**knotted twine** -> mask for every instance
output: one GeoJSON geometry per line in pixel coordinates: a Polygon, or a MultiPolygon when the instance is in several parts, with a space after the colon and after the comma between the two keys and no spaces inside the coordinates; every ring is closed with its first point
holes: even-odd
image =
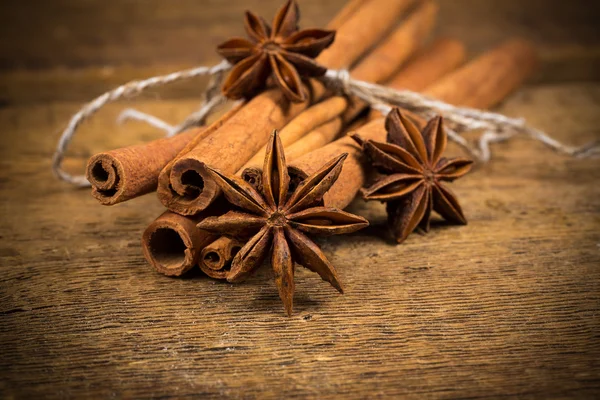
{"type": "MultiPolygon", "coordinates": [[[[584,158],[598,154],[599,142],[595,141],[580,147],[568,146],[552,138],[542,131],[526,125],[524,119],[511,118],[501,114],[467,107],[459,107],[407,90],[398,90],[364,81],[353,79],[347,70],[328,69],[319,79],[330,89],[336,93],[358,98],[386,116],[393,107],[401,107],[428,120],[438,114],[443,115],[445,127],[449,138],[462,147],[480,162],[485,163],[491,159],[490,144],[508,140],[518,135],[528,136],[559,152],[578,158],[584,158]],[[459,134],[475,130],[482,131],[476,147],[459,134]]],[[[89,187],[90,185],[84,175],[72,175],[63,170],[61,166],[65,153],[77,130],[84,121],[90,118],[100,109],[107,104],[122,98],[132,98],[148,89],[200,76],[210,76],[211,79],[204,92],[201,107],[175,127],[153,116],[131,109],[124,110],[118,120],[122,122],[129,119],[140,120],[165,131],[167,137],[175,135],[191,127],[203,124],[208,116],[221,104],[228,100],[218,91],[225,73],[233,66],[225,60],[220,63],[211,67],[203,66],[141,80],[134,80],[105,93],[83,106],[71,119],[59,140],[53,157],[52,170],[57,177],[78,187],[89,187]]]]}

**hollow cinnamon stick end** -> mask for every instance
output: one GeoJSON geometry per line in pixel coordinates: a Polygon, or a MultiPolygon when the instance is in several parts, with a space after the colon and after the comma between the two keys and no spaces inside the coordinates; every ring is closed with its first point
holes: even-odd
{"type": "Polygon", "coordinates": [[[197,229],[195,220],[167,211],[150,224],[144,232],[142,238],[142,245],[144,256],[154,269],[167,276],[180,276],[192,268],[197,262],[202,246],[213,239],[213,236],[197,229]]]}
{"type": "Polygon", "coordinates": [[[257,191],[262,192],[262,169],[257,166],[251,166],[253,167],[248,167],[243,171],[241,175],[243,180],[247,182],[254,187],[257,191]]]}
{"type": "Polygon", "coordinates": [[[201,253],[198,264],[202,271],[212,278],[222,280],[226,280],[229,272],[231,268],[231,264],[235,256],[243,246],[243,243],[239,242],[239,241],[222,236],[204,248],[201,253]]]}
{"type": "Polygon", "coordinates": [[[86,177],[92,186],[92,194],[102,205],[113,205],[125,200],[124,195],[123,167],[117,158],[113,157],[110,153],[100,153],[91,157],[87,164],[86,171],[86,177]]]}
{"type": "Polygon", "coordinates": [[[220,193],[220,189],[216,183],[212,178],[204,166],[204,163],[192,157],[187,157],[183,156],[170,167],[170,173],[161,172],[159,179],[159,185],[157,192],[159,199],[168,209],[178,214],[189,216],[195,215],[204,210],[213,203],[220,193]],[[161,181],[168,178],[168,183],[161,181]]]}
{"type": "Polygon", "coordinates": [[[292,165],[288,165],[288,173],[290,177],[289,190],[290,193],[293,193],[300,183],[306,179],[310,175],[299,167],[297,167],[292,165]]]}

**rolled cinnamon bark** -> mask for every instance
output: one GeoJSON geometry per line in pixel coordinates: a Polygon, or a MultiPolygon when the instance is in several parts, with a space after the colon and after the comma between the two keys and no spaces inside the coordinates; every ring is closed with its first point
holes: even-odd
{"type": "Polygon", "coordinates": [[[91,157],[87,164],[86,176],[92,187],[92,194],[102,205],[113,205],[148,193],[156,190],[159,172],[197,135],[202,135],[203,129],[197,128],[169,138],[163,138],[141,145],[131,146],[97,154],[91,157]]]}
{"type": "MultiPolygon", "coordinates": [[[[165,166],[160,172],[158,177],[157,196],[162,203],[168,207],[168,205],[172,199],[172,190],[170,182],[170,176],[172,168],[177,159],[189,153],[190,151],[198,146],[200,142],[218,130],[221,126],[235,115],[245,104],[241,103],[228,111],[206,128],[205,129],[202,134],[195,137],[180,151],[178,155],[165,166]]],[[[182,198],[188,195],[193,196],[196,190],[193,176],[185,178],[184,183],[188,186],[184,186],[182,198]]]]}
{"type": "MultiPolygon", "coordinates": [[[[439,39],[433,44],[417,54],[403,67],[399,71],[386,85],[416,91],[422,90],[446,74],[452,71],[465,60],[465,49],[463,44],[457,40],[447,39],[439,39]],[[406,87],[397,87],[403,83],[406,87]]],[[[324,129],[325,125],[323,125],[286,148],[286,160],[291,161],[296,159],[333,141],[336,136],[324,129]]],[[[355,113],[361,111],[365,105],[361,104],[360,108],[354,105],[344,113],[342,119],[354,119],[355,113]]],[[[377,79],[377,75],[370,70],[363,70],[377,79]]],[[[381,114],[370,116],[369,120],[380,118],[381,114]]],[[[347,131],[355,130],[356,126],[343,128],[347,131]]],[[[370,59],[366,59],[361,65],[367,66],[370,59]]],[[[373,71],[377,71],[376,64],[372,64],[373,71]]],[[[369,121],[364,120],[359,126],[363,125],[369,121]]],[[[247,169],[244,174],[251,173],[247,169]]],[[[393,52],[393,48],[388,49],[393,52]]]]}
{"type": "MultiPolygon", "coordinates": [[[[323,199],[324,203],[327,207],[345,208],[353,199],[366,180],[366,170],[363,165],[364,161],[360,148],[350,137],[345,137],[309,153],[287,165],[290,175],[290,185],[297,184],[318,170],[323,164],[323,160],[328,160],[338,156],[343,153],[348,153],[341,172],[336,182],[326,194],[323,199]]],[[[359,129],[357,133],[366,138],[381,141],[385,141],[386,132],[384,126],[384,120],[380,118],[370,122],[359,129]]]]}
{"type": "Polygon", "coordinates": [[[464,63],[466,56],[466,50],[464,44],[457,40],[448,38],[438,38],[430,45],[426,47],[419,52],[403,67],[398,72],[386,85],[393,88],[400,89],[405,89],[415,91],[421,91],[444,76],[457,68],[464,63]]]}
{"type": "Polygon", "coordinates": [[[355,11],[337,28],[336,37],[333,45],[327,49],[319,56],[318,61],[330,68],[347,68],[357,61],[366,51],[385,37],[388,32],[411,6],[419,0],[369,0],[362,3],[359,9],[355,11]]]}
{"type": "Polygon", "coordinates": [[[431,33],[436,22],[439,6],[432,1],[426,1],[416,8],[396,30],[387,37],[361,62],[352,70],[352,76],[370,82],[384,82],[390,79],[401,66],[423,43],[431,33]],[[377,65],[379,69],[374,69],[372,65],[377,65]]]}
{"type": "MultiPolygon", "coordinates": [[[[308,108],[297,116],[279,131],[279,138],[284,146],[288,146],[295,142],[309,132],[321,125],[341,115],[348,106],[348,100],[344,97],[335,96],[324,100],[308,108]]],[[[263,146],[237,173],[241,174],[245,168],[257,165],[262,165],[265,156],[266,146],[263,146]]]]}
{"type": "Polygon", "coordinates": [[[368,0],[349,0],[331,21],[328,25],[328,29],[333,30],[337,30],[345,22],[356,12],[360,10],[368,0]]]}
{"type": "MultiPolygon", "coordinates": [[[[500,100],[499,92],[505,96],[510,92],[505,89],[507,83],[512,91],[533,72],[534,61],[537,57],[534,47],[521,40],[511,40],[474,60],[446,78],[429,88],[426,93],[446,102],[461,101],[472,107],[486,107],[500,100]],[[472,99],[469,94],[474,94],[472,99]]],[[[293,181],[299,182],[320,168],[324,161],[344,153],[348,153],[338,180],[324,196],[325,206],[344,208],[351,202],[360,188],[364,185],[366,178],[366,170],[360,149],[350,137],[345,137],[306,155],[289,164],[290,176],[293,181]]],[[[385,142],[386,134],[383,117],[368,123],[357,131],[363,138],[385,142]]]]}
{"type": "MultiPolygon", "coordinates": [[[[462,64],[464,63],[466,56],[466,50],[464,44],[457,40],[448,38],[438,38],[430,45],[421,51],[403,67],[397,73],[386,85],[398,89],[404,89],[414,91],[422,91],[453,71],[462,64]]],[[[373,120],[381,117],[381,114],[375,110],[371,110],[368,119],[373,120]]],[[[344,115],[350,117],[353,115],[344,115]]]]}
{"type": "Polygon", "coordinates": [[[300,140],[285,148],[286,161],[292,161],[311,151],[319,148],[333,141],[343,128],[341,117],[338,117],[318,127],[305,136],[300,140]]]}
{"type": "Polygon", "coordinates": [[[263,93],[248,101],[245,107],[227,121],[223,125],[186,154],[178,158],[170,168],[169,179],[163,182],[162,177],[167,171],[161,172],[158,191],[160,201],[169,209],[183,215],[195,215],[210,205],[221,192],[204,167],[207,164],[229,173],[237,171],[266,142],[268,135],[264,132],[272,132],[274,124],[278,129],[293,117],[306,108],[307,103],[292,103],[283,98],[282,92],[276,88],[263,93]]]}
{"type": "Polygon", "coordinates": [[[432,97],[440,99],[455,105],[479,108],[488,108],[497,104],[522,84],[525,79],[533,73],[538,64],[538,55],[532,43],[519,38],[514,38],[508,40],[491,50],[483,54],[453,73],[447,75],[432,86],[427,88],[424,93],[432,97]]]}
{"type": "Polygon", "coordinates": [[[165,275],[172,276],[180,276],[197,264],[201,250],[208,244],[214,241],[217,237],[195,227],[201,219],[182,216],[167,210],[148,226],[142,235],[142,245],[144,256],[154,269],[165,275]]]}
{"type": "MultiPolygon", "coordinates": [[[[438,11],[438,5],[431,1],[426,1],[415,9],[400,26],[393,31],[385,40],[372,51],[368,55],[364,60],[351,71],[351,75],[357,79],[378,83],[387,82],[418,49],[431,33],[436,22],[438,11]]],[[[357,99],[353,99],[352,103],[344,113],[342,119],[345,124],[349,123],[365,110],[367,104],[357,99]]],[[[430,68],[435,69],[444,67],[434,67],[423,62],[418,63],[426,70],[430,68]]],[[[416,59],[420,61],[428,54],[422,54],[416,59]]],[[[445,66],[449,63],[442,57],[442,65],[445,66]]],[[[429,83],[434,81],[429,79],[429,83]]],[[[411,63],[415,63],[414,59],[411,63]]]]}
{"type": "MultiPolygon", "coordinates": [[[[432,30],[437,13],[437,6],[431,2],[427,2],[420,6],[407,18],[406,22],[394,30],[385,40],[366,56],[351,73],[354,78],[368,81],[381,82],[389,78],[391,73],[400,67],[432,30]]],[[[335,125],[333,122],[325,127],[324,131],[317,130],[306,140],[302,134],[307,135],[311,130],[304,129],[307,124],[298,124],[295,120],[315,120],[309,113],[312,111],[316,114],[327,117],[339,115],[341,107],[348,106],[343,110],[342,126],[351,121],[367,107],[365,103],[357,99],[353,99],[350,105],[344,96],[335,96],[313,106],[303,112],[286,126],[281,133],[281,138],[286,149],[286,159],[290,162],[289,154],[296,158],[328,143],[336,137],[331,130],[335,125]],[[329,112],[323,109],[327,102],[335,103],[339,108],[333,108],[329,112]],[[291,154],[289,146],[292,142],[291,154]]],[[[260,151],[246,163],[238,173],[248,182],[260,190],[262,186],[261,180],[264,151],[260,151]]],[[[328,118],[321,118],[315,121],[321,124],[329,119],[328,118]]],[[[442,66],[448,65],[444,59],[440,59],[442,66]]],[[[441,68],[435,65],[436,70],[441,68]]]]}
{"type": "Polygon", "coordinates": [[[236,240],[221,236],[213,242],[205,246],[201,252],[198,264],[204,273],[206,273],[209,277],[217,279],[226,279],[228,273],[230,269],[232,260],[244,244],[236,240]]]}
{"type": "MultiPolygon", "coordinates": [[[[251,99],[244,108],[222,126],[185,155],[179,158],[170,169],[168,181],[159,180],[159,199],[171,210],[184,215],[193,215],[204,209],[216,199],[220,191],[204,167],[205,163],[228,173],[235,173],[265,144],[273,129],[280,129],[292,118],[308,106],[308,102],[301,104],[290,104],[280,91],[270,90],[251,99]]],[[[317,58],[318,62],[330,68],[339,68],[353,63],[385,33],[413,0],[370,0],[354,13],[337,29],[335,42],[317,58]]],[[[313,100],[321,97],[313,94],[313,100]]]]}
{"type": "MultiPolygon", "coordinates": [[[[340,117],[334,119],[325,123],[313,130],[308,134],[304,136],[299,140],[288,146],[285,150],[286,160],[289,161],[299,157],[332,141],[338,136],[342,128],[342,121],[340,117]]],[[[262,191],[262,167],[257,160],[254,164],[247,166],[238,172],[244,180],[252,185],[257,191],[262,191]]],[[[334,97],[336,100],[338,97],[334,97]]],[[[264,161],[264,152],[263,159],[264,161]]]]}

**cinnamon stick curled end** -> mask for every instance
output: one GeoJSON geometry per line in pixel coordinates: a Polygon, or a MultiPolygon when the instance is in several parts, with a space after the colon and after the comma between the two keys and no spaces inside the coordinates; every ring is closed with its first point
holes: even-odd
{"type": "Polygon", "coordinates": [[[187,215],[193,215],[205,209],[217,198],[220,193],[220,189],[206,170],[205,163],[194,158],[182,157],[179,161],[175,162],[172,167],[169,178],[169,196],[164,196],[163,203],[170,209],[180,214],[187,215]]]}
{"type": "Polygon", "coordinates": [[[198,263],[202,271],[212,278],[217,279],[226,280],[231,267],[232,260],[243,246],[245,244],[240,241],[223,236],[221,237],[203,248],[198,263]]]}
{"type": "Polygon", "coordinates": [[[200,252],[205,245],[215,240],[215,236],[200,230],[196,227],[197,220],[166,211],[148,226],[143,234],[142,241],[143,252],[146,259],[158,272],[170,276],[179,276],[191,269],[198,261],[200,252]]]}
{"type": "Polygon", "coordinates": [[[262,168],[258,166],[252,166],[244,169],[241,175],[242,179],[247,182],[255,188],[258,192],[262,192],[263,187],[262,186],[262,168]]]}
{"type": "Polygon", "coordinates": [[[86,167],[86,177],[92,186],[92,194],[102,205],[113,205],[148,193],[157,189],[159,173],[196,134],[198,130],[191,130],[173,137],[160,139],[141,145],[136,145],[97,154],[91,157],[86,167]]]}
{"type": "Polygon", "coordinates": [[[121,178],[124,174],[122,165],[115,157],[108,153],[100,153],[92,157],[88,162],[86,173],[86,177],[92,186],[92,195],[101,203],[105,205],[112,205],[117,203],[123,194],[125,186],[121,178]]]}

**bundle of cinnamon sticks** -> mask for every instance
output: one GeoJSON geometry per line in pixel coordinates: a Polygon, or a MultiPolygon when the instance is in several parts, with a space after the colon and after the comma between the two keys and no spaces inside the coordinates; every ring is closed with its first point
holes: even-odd
{"type": "MultiPolygon", "coordinates": [[[[285,148],[291,179],[291,189],[329,160],[343,153],[348,154],[339,178],[323,199],[325,205],[342,209],[347,207],[367,180],[368,170],[358,145],[345,134],[358,131],[363,138],[384,141],[386,133],[381,117],[359,100],[331,94],[318,80],[310,80],[307,100],[301,103],[290,102],[277,88],[269,89],[232,108],[210,125],[191,129],[176,136],[94,155],[88,163],[86,176],[93,186],[92,194],[103,205],[114,205],[154,191],[167,210],[146,228],[142,236],[143,252],[150,265],[164,275],[179,276],[198,265],[209,277],[226,280],[232,259],[243,244],[232,238],[215,236],[196,227],[205,217],[224,213],[228,205],[222,200],[219,187],[207,172],[206,165],[229,174],[237,174],[257,189],[262,190],[261,168],[269,135],[276,129],[285,148]]],[[[452,104],[483,108],[493,107],[519,86],[534,71],[537,56],[532,46],[521,39],[511,39],[466,63],[465,45],[455,39],[430,37],[437,19],[438,5],[432,0],[350,0],[327,27],[336,30],[335,42],[316,59],[327,68],[348,68],[353,78],[420,92],[452,104]]]]}

